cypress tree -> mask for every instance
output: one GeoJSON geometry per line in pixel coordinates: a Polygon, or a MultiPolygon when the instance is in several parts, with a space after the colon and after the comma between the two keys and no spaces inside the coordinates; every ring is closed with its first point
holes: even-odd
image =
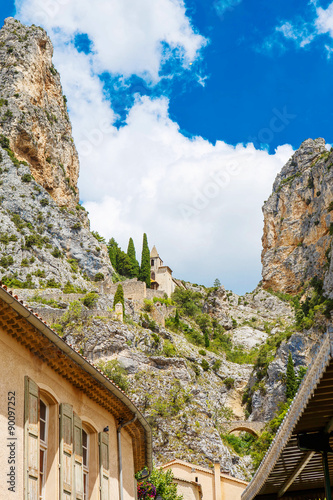
{"type": "Polygon", "coordinates": [[[120,250],[119,250],[117,254],[117,263],[116,270],[120,275],[125,276],[130,278],[133,277],[132,274],[132,263],[128,255],[124,251],[120,250]]]}
{"type": "Polygon", "coordinates": [[[140,281],[142,281],[146,283],[147,288],[150,288],[151,284],[151,275],[150,256],[150,252],[149,250],[147,236],[145,232],[143,235],[143,242],[141,259],[141,263],[139,277],[140,281]]]}
{"type": "Polygon", "coordinates": [[[293,399],[297,391],[297,385],[292,356],[290,352],[289,353],[287,366],[286,379],[286,398],[289,399],[293,399]]]}
{"type": "Polygon", "coordinates": [[[123,312],[125,313],[124,294],[123,288],[121,284],[119,284],[116,291],[114,298],[113,305],[113,309],[115,309],[115,305],[120,302],[123,306],[123,312]]]}
{"type": "Polygon", "coordinates": [[[138,277],[139,275],[139,270],[140,270],[138,261],[136,259],[136,255],[134,243],[132,238],[130,238],[129,241],[127,250],[127,254],[132,264],[132,276],[130,277],[138,277]]]}
{"type": "Polygon", "coordinates": [[[117,255],[119,251],[120,250],[118,245],[114,238],[111,238],[108,243],[107,246],[110,259],[111,263],[115,270],[117,270],[117,255]]]}

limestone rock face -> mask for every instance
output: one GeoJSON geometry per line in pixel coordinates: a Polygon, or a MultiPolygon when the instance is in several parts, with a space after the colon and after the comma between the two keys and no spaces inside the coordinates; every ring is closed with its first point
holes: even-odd
{"type": "Polygon", "coordinates": [[[79,205],[73,210],[58,206],[45,189],[32,179],[28,166],[20,163],[14,164],[7,151],[0,147],[0,252],[0,277],[6,284],[6,279],[14,280],[11,287],[15,288],[15,280],[21,282],[21,286],[29,288],[43,287],[64,287],[68,282],[77,288],[84,289],[96,288],[99,280],[108,284],[112,283],[113,270],[105,245],[101,245],[83,224],[81,213],[86,213],[79,205]]]}
{"type": "Polygon", "coordinates": [[[117,360],[126,371],[129,384],[128,393],[152,426],[154,459],[158,465],[176,457],[206,466],[217,460],[220,462],[222,469],[239,478],[250,479],[251,461],[248,457],[240,458],[225,446],[220,435],[228,418],[237,419],[244,419],[244,411],[240,408],[241,415],[237,415],[235,401],[241,406],[241,393],[249,378],[252,369],[252,365],[239,365],[227,361],[221,356],[208,352],[205,358],[211,367],[219,359],[221,364],[217,374],[213,370],[203,371],[198,362],[200,356],[198,347],[188,343],[184,337],[161,328],[157,339],[153,337],[151,332],[136,325],[121,324],[102,317],[103,312],[99,310],[99,315],[85,324],[79,333],[76,327],[67,328],[64,338],[71,344],[80,348],[86,357],[93,362],[117,360]],[[166,357],[163,353],[163,346],[166,341],[171,342],[176,349],[175,357],[166,357]],[[222,380],[230,376],[234,377],[234,388],[228,388],[222,380]],[[197,375],[193,366],[197,366],[197,375]]]}
{"type": "MultiPolygon", "coordinates": [[[[313,328],[305,333],[294,333],[287,342],[285,340],[277,350],[274,360],[268,366],[267,374],[264,379],[264,383],[253,393],[252,400],[252,412],[250,416],[251,421],[261,420],[266,421],[272,419],[278,409],[278,405],[286,401],[285,390],[286,370],[289,353],[292,354],[296,376],[299,372],[300,368],[308,366],[311,362],[321,342],[321,334],[313,328]]],[[[251,387],[256,380],[253,373],[249,386],[251,387]]]]}
{"type": "Polygon", "coordinates": [[[44,29],[35,26],[27,27],[12,18],[8,18],[0,32],[0,133],[10,139],[10,146],[18,160],[26,161],[36,181],[45,188],[59,206],[75,207],[79,200],[77,185],[79,170],[78,155],[72,137],[71,125],[67,111],[66,99],[63,95],[59,75],[52,63],[53,46],[44,29]]]}
{"type": "Polygon", "coordinates": [[[315,140],[309,139],[303,142],[301,146],[283,168],[276,178],[273,188],[273,193],[263,207],[264,219],[263,247],[262,256],[263,272],[263,288],[292,293],[298,292],[306,281],[316,276],[324,281],[324,291],[328,297],[333,297],[333,269],[330,259],[332,246],[333,224],[333,153],[325,149],[325,140],[320,138],[315,140]]]}
{"type": "MultiPolygon", "coordinates": [[[[197,464],[206,466],[218,460],[223,470],[239,478],[250,479],[252,468],[250,456],[239,457],[223,440],[231,422],[244,422],[248,417],[243,399],[244,391],[255,384],[256,380],[252,364],[230,362],[223,350],[203,349],[203,344],[190,342],[184,333],[172,331],[159,325],[150,325],[151,330],[147,329],[143,316],[144,310],[138,310],[131,299],[125,300],[126,323],[115,322],[110,316],[114,297],[106,286],[104,293],[101,289],[94,309],[82,310],[76,320],[65,324],[63,331],[65,340],[76,347],[92,362],[97,364],[117,361],[122,368],[128,385],[127,391],[152,426],[154,458],[157,464],[162,464],[176,457],[197,464]]],[[[293,322],[294,313],[289,304],[259,287],[253,292],[240,297],[222,286],[208,290],[200,287],[202,311],[210,316],[217,325],[229,325],[227,330],[222,333],[230,339],[230,346],[244,352],[258,349],[274,335],[281,333],[293,322]]],[[[289,343],[283,350],[276,369],[270,366],[267,384],[267,394],[263,394],[261,385],[253,396],[253,411],[249,418],[253,421],[271,418],[279,402],[284,400],[285,386],[283,382],[288,356],[289,343]]],[[[16,292],[30,303],[31,307],[47,321],[60,324],[68,314],[71,302],[84,297],[77,294],[65,294],[58,290],[25,290],[16,292]]],[[[172,305],[166,314],[174,317],[175,310],[172,305]]],[[[199,291],[197,286],[187,284],[188,289],[199,291]]],[[[307,360],[300,359],[298,364],[303,365],[307,360]]],[[[300,346],[295,344],[294,350],[300,346]]]]}

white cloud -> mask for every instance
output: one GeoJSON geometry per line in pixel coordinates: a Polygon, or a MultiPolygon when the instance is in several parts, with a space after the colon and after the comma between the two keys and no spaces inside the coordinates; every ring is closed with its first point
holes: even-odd
{"type": "Polygon", "coordinates": [[[164,98],[152,100],[147,97],[137,101],[128,116],[127,125],[103,142],[90,156],[81,157],[82,170],[80,184],[82,197],[86,200],[85,206],[89,210],[92,226],[107,237],[114,236],[125,249],[129,236],[133,237],[139,250],[143,232],[148,232],[150,245],[156,244],[164,260],[174,271],[176,276],[210,284],[218,276],[223,282],[242,290],[254,287],[260,276],[260,259],[262,227],[261,207],[263,200],[269,196],[274,178],[292,153],[291,146],[282,146],[271,156],[265,151],[258,151],[251,145],[234,147],[220,141],[213,145],[200,137],[190,139],[183,136],[168,114],[168,101],[164,98]]]}
{"type": "MultiPolygon", "coordinates": [[[[127,76],[131,74],[145,75],[147,79],[156,80],[165,56],[160,46],[163,40],[179,52],[185,64],[194,60],[205,41],[191,26],[182,0],[140,0],[140,6],[133,0],[101,0],[97,2],[66,0],[42,0],[20,0],[18,17],[27,22],[39,23],[38,12],[42,12],[45,19],[42,24],[47,28],[55,45],[55,64],[60,72],[64,90],[68,98],[75,142],[79,151],[81,166],[79,183],[81,198],[89,211],[92,227],[108,238],[113,235],[125,250],[129,237],[133,237],[139,254],[143,232],[147,232],[151,246],[155,243],[166,264],[173,268],[175,276],[210,285],[217,277],[230,288],[244,291],[254,287],[260,278],[260,260],[262,225],[261,204],[269,196],[275,176],[292,153],[291,145],[280,146],[273,156],[250,145],[231,146],[220,140],[214,145],[200,137],[188,138],[181,134],[178,124],[171,120],[168,109],[169,101],[164,97],[153,99],[146,97],[137,100],[129,112],[125,126],[117,130],[114,125],[116,117],[110,102],[105,98],[102,84],[95,71],[106,71],[127,76]],[[94,52],[88,55],[78,52],[70,41],[77,30],[88,34],[94,45],[94,52]],[[50,13],[45,17],[45,9],[50,13]]],[[[271,118],[276,126],[276,114],[271,118]]]]}
{"type": "Polygon", "coordinates": [[[226,11],[230,11],[232,10],[242,2],[242,0],[216,0],[214,4],[214,6],[216,10],[219,15],[223,15],[226,11]]]}
{"type": "Polygon", "coordinates": [[[281,33],[286,38],[294,41],[302,48],[309,44],[313,39],[315,35],[311,31],[308,26],[304,24],[299,27],[295,26],[290,22],[286,22],[280,26],[276,28],[276,31],[281,33]]]}
{"type": "MultiPolygon", "coordinates": [[[[274,33],[267,38],[262,44],[260,50],[271,52],[275,48],[286,51],[285,40],[290,40],[294,42],[298,48],[304,48],[320,36],[327,35],[333,39],[333,2],[325,9],[319,6],[317,0],[310,0],[308,5],[311,6],[312,14],[306,19],[299,16],[294,22],[286,21],[276,27],[274,33]]],[[[323,46],[327,54],[327,58],[330,59],[333,51],[332,47],[325,42],[323,46]]]]}
{"type": "Polygon", "coordinates": [[[98,73],[106,71],[128,77],[133,74],[139,75],[156,82],[158,78],[159,71],[165,57],[173,57],[176,53],[186,67],[197,58],[201,49],[206,43],[205,38],[195,32],[187,15],[183,0],[142,0],[138,1],[128,0],[69,0],[16,0],[18,17],[25,22],[40,24],[47,30],[55,44],[61,46],[71,41],[75,33],[86,33],[93,44],[94,55],[93,60],[94,71],[98,73]],[[169,49],[165,51],[165,43],[169,49]]]}
{"type": "Polygon", "coordinates": [[[317,18],[315,22],[316,27],[319,34],[328,33],[333,39],[333,3],[331,3],[326,10],[320,7],[319,6],[316,10],[317,14],[317,18]]]}

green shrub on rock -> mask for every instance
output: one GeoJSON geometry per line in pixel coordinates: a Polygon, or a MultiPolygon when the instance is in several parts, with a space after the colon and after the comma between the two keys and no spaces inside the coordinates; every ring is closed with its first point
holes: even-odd
{"type": "Polygon", "coordinates": [[[98,300],[99,295],[95,292],[90,292],[86,294],[84,298],[81,299],[84,306],[90,309],[93,309],[95,306],[98,300]]]}

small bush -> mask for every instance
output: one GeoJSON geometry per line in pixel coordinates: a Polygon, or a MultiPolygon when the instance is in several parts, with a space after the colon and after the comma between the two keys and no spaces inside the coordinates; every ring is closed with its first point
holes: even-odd
{"type": "Polygon", "coordinates": [[[19,214],[14,214],[11,216],[11,220],[15,225],[18,230],[22,230],[26,225],[25,221],[21,218],[19,214]]]}
{"type": "Polygon", "coordinates": [[[86,210],[82,205],[78,204],[76,206],[76,210],[81,210],[85,211],[86,210]]]}
{"type": "Polygon", "coordinates": [[[203,356],[206,356],[206,351],[202,349],[199,349],[198,353],[203,356]]]}
{"type": "Polygon", "coordinates": [[[14,263],[14,260],[12,256],[10,255],[8,256],[2,256],[0,260],[0,266],[4,268],[7,268],[14,263]]]}
{"type": "Polygon", "coordinates": [[[90,309],[94,308],[98,300],[99,295],[95,292],[88,292],[85,297],[81,299],[84,306],[90,309]]]}
{"type": "Polygon", "coordinates": [[[46,283],[46,287],[49,288],[61,288],[61,284],[60,283],[55,281],[55,279],[51,278],[53,279],[49,279],[46,283]]]}
{"type": "Polygon", "coordinates": [[[111,360],[106,362],[100,361],[97,365],[100,370],[117,385],[123,390],[127,391],[129,384],[127,378],[127,373],[125,369],[121,366],[118,360],[111,360]]]}
{"type": "Polygon", "coordinates": [[[41,278],[45,278],[45,271],[43,270],[37,269],[37,271],[33,274],[37,277],[41,278]]]}
{"type": "Polygon", "coordinates": [[[163,352],[164,356],[169,357],[173,357],[177,354],[175,346],[169,341],[165,339],[163,347],[163,352]]]}
{"type": "Polygon", "coordinates": [[[51,253],[52,256],[56,258],[61,258],[62,256],[62,252],[56,247],[54,247],[54,249],[51,253]]]}
{"type": "Polygon", "coordinates": [[[51,324],[51,328],[60,336],[62,337],[63,335],[63,325],[54,323],[55,324],[51,324]]]}
{"type": "Polygon", "coordinates": [[[96,282],[103,281],[105,278],[103,273],[99,272],[98,274],[97,272],[94,278],[95,283],[96,282]]]}
{"type": "Polygon", "coordinates": [[[228,377],[223,380],[223,381],[225,385],[229,390],[233,388],[234,388],[235,384],[235,379],[231,377],[228,377]]]}
{"type": "Polygon", "coordinates": [[[85,293],[86,290],[83,290],[79,287],[73,284],[68,281],[67,282],[63,288],[63,292],[64,294],[75,293],[85,293]]]}
{"type": "Polygon", "coordinates": [[[148,299],[144,299],[144,303],[143,310],[147,312],[152,312],[153,308],[154,310],[154,305],[153,301],[148,299]]]}
{"type": "Polygon", "coordinates": [[[31,280],[31,277],[27,277],[27,281],[21,281],[15,278],[11,278],[4,275],[1,279],[2,283],[11,288],[31,289],[35,287],[31,280]]]}
{"type": "Polygon", "coordinates": [[[213,365],[212,368],[214,372],[217,372],[220,368],[222,363],[221,360],[216,360],[213,365]]]}
{"type": "Polygon", "coordinates": [[[0,242],[4,244],[5,245],[7,245],[9,242],[9,238],[7,233],[0,233],[0,242]]]}
{"type": "Polygon", "coordinates": [[[27,249],[32,247],[33,246],[37,246],[38,248],[42,248],[44,243],[45,243],[45,239],[43,238],[39,235],[35,233],[25,237],[25,241],[24,248],[26,248],[27,249]]]}
{"type": "Polygon", "coordinates": [[[209,368],[209,364],[206,359],[203,359],[201,362],[201,367],[202,367],[204,371],[208,371],[210,367],[209,368]]]}
{"type": "Polygon", "coordinates": [[[23,175],[22,176],[21,178],[22,182],[28,183],[31,182],[32,178],[33,177],[29,174],[27,173],[23,175]]]}
{"type": "Polygon", "coordinates": [[[73,273],[77,273],[79,269],[78,263],[76,259],[68,259],[67,261],[70,265],[71,269],[73,273]]]}
{"type": "Polygon", "coordinates": [[[65,294],[72,293],[76,293],[76,287],[68,281],[67,282],[63,289],[63,293],[65,294]]]}

